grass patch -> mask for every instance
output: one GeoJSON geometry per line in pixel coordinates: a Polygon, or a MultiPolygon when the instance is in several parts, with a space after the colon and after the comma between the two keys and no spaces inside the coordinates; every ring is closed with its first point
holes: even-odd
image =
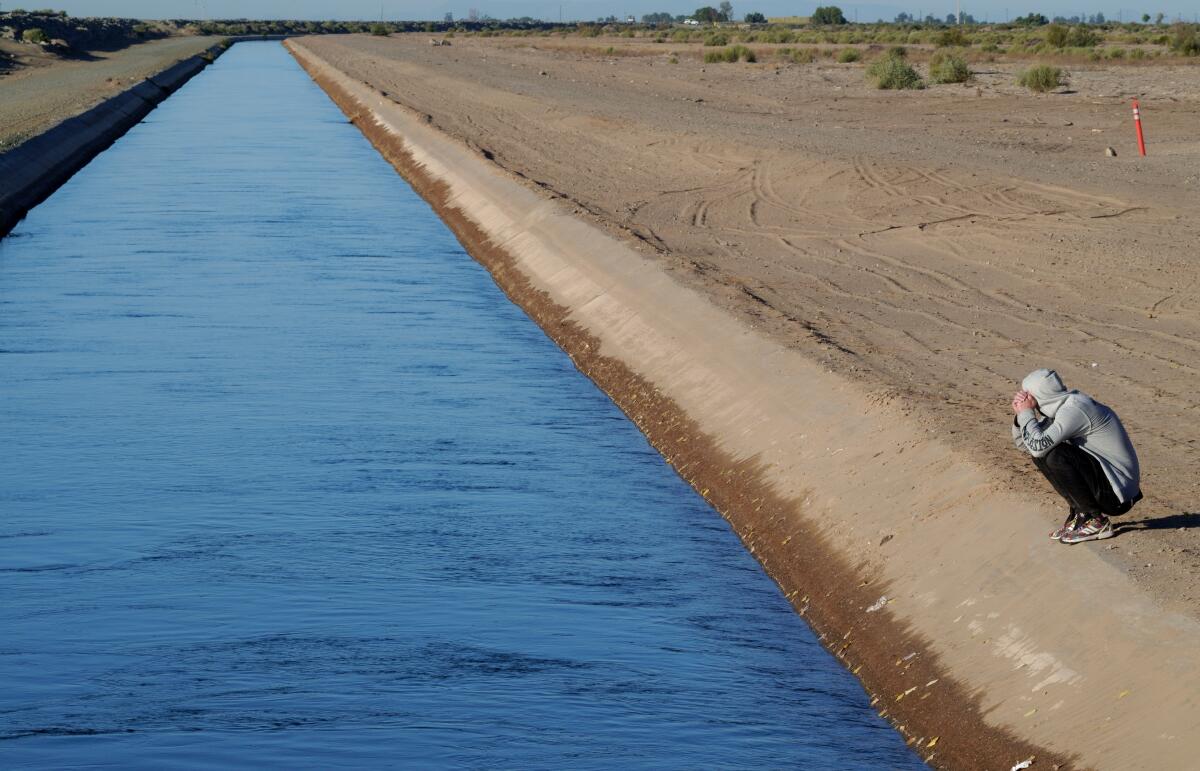
{"type": "Polygon", "coordinates": [[[972,73],[964,57],[955,54],[939,51],[934,53],[930,61],[930,74],[929,79],[931,83],[939,84],[952,83],[962,83],[971,79],[972,73]]]}
{"type": "Polygon", "coordinates": [[[877,88],[889,90],[919,89],[925,87],[918,73],[901,57],[890,55],[885,55],[870,64],[866,71],[867,79],[873,81],[877,88]]]}
{"type": "Polygon", "coordinates": [[[1018,73],[1017,78],[1017,84],[1036,92],[1045,93],[1069,84],[1069,75],[1060,68],[1043,64],[1033,66],[1018,73]]]}
{"type": "Polygon", "coordinates": [[[717,51],[706,52],[704,59],[705,63],[735,63],[739,61],[752,62],[758,61],[754,51],[744,46],[736,45],[717,51]]]}
{"type": "Polygon", "coordinates": [[[837,57],[837,61],[841,63],[850,63],[858,61],[861,57],[860,53],[857,49],[847,48],[838,52],[837,57]]]}
{"type": "Polygon", "coordinates": [[[706,47],[720,47],[728,45],[729,41],[727,35],[719,33],[708,36],[702,44],[706,47]]]}

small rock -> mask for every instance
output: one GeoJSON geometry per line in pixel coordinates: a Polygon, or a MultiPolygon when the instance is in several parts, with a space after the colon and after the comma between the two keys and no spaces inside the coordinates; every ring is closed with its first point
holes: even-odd
{"type": "Polygon", "coordinates": [[[1113,147],[1109,146],[1105,150],[1105,155],[1108,157],[1117,157],[1117,151],[1113,147]]]}
{"type": "Polygon", "coordinates": [[[1074,125],[1072,121],[1064,121],[1062,126],[1069,127],[1074,125]]]}
{"type": "Polygon", "coordinates": [[[539,73],[540,76],[548,76],[548,72],[544,70],[540,70],[539,73]]]}

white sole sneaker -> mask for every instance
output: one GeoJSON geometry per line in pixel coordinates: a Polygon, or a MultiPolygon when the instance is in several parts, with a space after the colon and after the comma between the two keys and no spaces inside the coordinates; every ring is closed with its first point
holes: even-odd
{"type": "Polygon", "coordinates": [[[1095,540],[1102,540],[1112,537],[1116,534],[1112,527],[1111,522],[1106,522],[1104,526],[1095,530],[1088,528],[1074,530],[1061,537],[1060,542],[1068,545],[1095,540]]]}

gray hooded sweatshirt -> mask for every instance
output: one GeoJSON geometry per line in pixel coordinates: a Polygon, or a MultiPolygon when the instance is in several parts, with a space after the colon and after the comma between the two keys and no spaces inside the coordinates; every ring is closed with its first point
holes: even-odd
{"type": "Polygon", "coordinates": [[[1039,421],[1033,409],[1022,410],[1017,416],[1012,431],[1015,446],[1035,457],[1044,457],[1059,443],[1068,442],[1080,448],[1098,460],[1118,499],[1123,502],[1132,500],[1140,490],[1140,470],[1137,456],[1123,425],[1113,410],[1077,390],[1067,390],[1058,374],[1054,370],[1040,369],[1029,374],[1022,382],[1022,388],[1033,395],[1044,418],[1039,421]]]}

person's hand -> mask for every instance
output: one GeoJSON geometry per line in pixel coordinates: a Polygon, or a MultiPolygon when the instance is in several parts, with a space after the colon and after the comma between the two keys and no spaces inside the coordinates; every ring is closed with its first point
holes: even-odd
{"type": "Polygon", "coordinates": [[[1031,410],[1036,408],[1037,403],[1032,394],[1024,390],[1022,390],[1013,395],[1012,406],[1015,415],[1027,409],[1031,410]]]}

